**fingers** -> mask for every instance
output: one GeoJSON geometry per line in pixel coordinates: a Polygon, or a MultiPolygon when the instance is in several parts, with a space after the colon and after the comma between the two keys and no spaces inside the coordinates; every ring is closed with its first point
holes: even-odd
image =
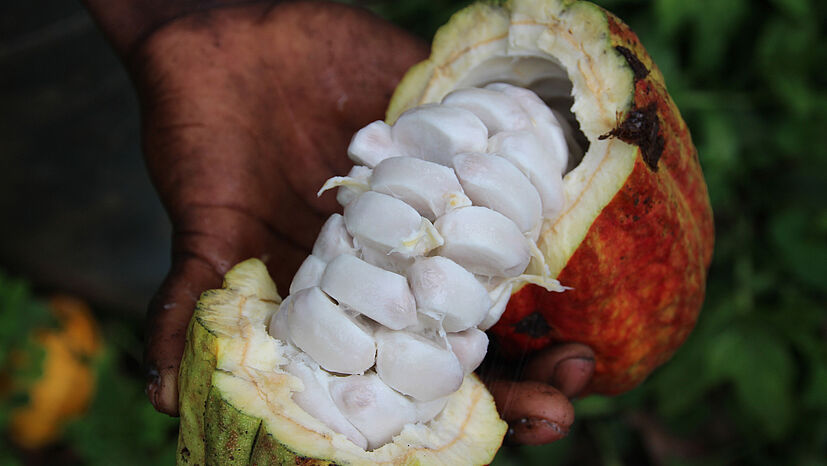
{"type": "Polygon", "coordinates": [[[187,327],[196,302],[202,291],[221,286],[222,277],[207,263],[192,256],[175,263],[150,305],[148,316],[147,337],[145,355],[145,365],[147,372],[147,395],[156,410],[174,416],[178,416],[178,394],[177,381],[180,362],[184,347],[187,327]]]}
{"type": "Polygon", "coordinates": [[[549,384],[555,387],[565,396],[571,398],[577,396],[584,390],[591,379],[594,371],[594,353],[588,346],[578,343],[567,343],[552,347],[537,354],[525,367],[523,373],[523,379],[531,380],[549,384]]]}
{"type": "Polygon", "coordinates": [[[265,220],[253,215],[248,211],[219,206],[190,206],[173,218],[176,226],[172,247],[173,266],[150,304],[147,323],[145,361],[148,377],[147,394],[156,410],[172,415],[178,414],[178,371],[186,340],[186,330],[196,302],[203,291],[220,288],[225,273],[238,262],[253,257],[261,259],[268,265],[270,274],[282,290],[286,290],[292,275],[309,252],[280,234],[265,220]]]}
{"type": "Polygon", "coordinates": [[[526,364],[521,373],[519,381],[505,379],[510,376],[505,372],[514,365],[508,362],[491,359],[484,375],[502,418],[509,424],[508,441],[519,444],[538,445],[553,442],[566,436],[574,419],[574,409],[569,399],[578,395],[587,387],[594,371],[594,353],[588,346],[577,343],[568,343],[554,346],[539,353],[526,364]]]}
{"type": "Polygon", "coordinates": [[[557,390],[550,386],[539,382],[531,381],[501,381],[489,383],[489,389],[493,396],[502,417],[509,425],[508,440],[516,443],[530,445],[538,445],[553,442],[566,436],[574,419],[574,408],[567,398],[557,390]]]}

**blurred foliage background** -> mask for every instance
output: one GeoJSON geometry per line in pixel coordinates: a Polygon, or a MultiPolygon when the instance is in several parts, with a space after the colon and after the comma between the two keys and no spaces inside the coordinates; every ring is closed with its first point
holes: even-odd
{"type": "MultiPolygon", "coordinates": [[[[822,70],[827,60],[827,2],[816,0],[598,0],[598,4],[616,13],[635,30],[666,77],[667,85],[692,132],[707,179],[716,220],[716,246],[705,306],[694,333],[670,362],[656,371],[641,387],[615,398],[591,397],[576,401],[577,421],[569,437],[555,444],[541,447],[503,447],[495,461],[495,465],[692,465],[696,464],[827,465],[827,201],[827,74],[822,70]]],[[[81,361],[92,368],[98,386],[83,415],[61,422],[60,435],[42,445],[24,449],[9,440],[10,418],[31,400],[31,387],[42,377],[49,348],[39,344],[33,329],[59,329],[62,323],[44,302],[34,298],[24,281],[0,275],[0,434],[0,464],[163,464],[173,462],[177,421],[155,413],[144,398],[139,368],[141,349],[139,320],[97,312],[98,325],[105,343],[101,350],[81,361]]],[[[410,0],[394,2],[356,1],[427,39],[465,1],[410,0]]]]}

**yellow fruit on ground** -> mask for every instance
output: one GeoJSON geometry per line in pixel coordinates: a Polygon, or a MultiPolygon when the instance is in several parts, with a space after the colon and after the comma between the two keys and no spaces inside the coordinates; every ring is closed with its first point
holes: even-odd
{"type": "Polygon", "coordinates": [[[94,394],[96,380],[92,364],[94,358],[99,352],[102,344],[97,325],[88,306],[81,300],[66,296],[55,296],[49,304],[59,324],[56,329],[41,329],[36,331],[33,338],[43,348],[42,374],[27,391],[29,396],[28,402],[13,412],[10,422],[10,436],[13,442],[22,448],[33,449],[45,446],[57,440],[66,422],[79,416],[85,411],[94,394]]]}

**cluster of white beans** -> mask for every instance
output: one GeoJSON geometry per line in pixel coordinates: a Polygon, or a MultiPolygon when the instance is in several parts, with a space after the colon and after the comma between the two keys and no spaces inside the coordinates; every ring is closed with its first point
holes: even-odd
{"type": "Polygon", "coordinates": [[[321,190],[339,187],[337,199],[344,207],[344,215],[333,214],[324,225],[310,255],[296,273],[286,298],[269,324],[269,334],[287,343],[287,371],[304,381],[304,390],[294,394],[293,400],[306,411],[364,449],[374,449],[390,441],[407,423],[428,422],[443,409],[446,399],[481,362],[487,350],[486,330],[498,321],[505,308],[514,285],[529,282],[562,292],[560,284],[547,275],[524,275],[532,257],[546,270],[536,243],[543,220],[558,216],[563,205],[562,176],[568,161],[566,134],[569,130],[532,91],[499,83],[452,92],[439,104],[424,105],[405,112],[392,127],[378,120],[356,133],[347,153],[357,164],[347,176],[330,179],[321,190]]]}

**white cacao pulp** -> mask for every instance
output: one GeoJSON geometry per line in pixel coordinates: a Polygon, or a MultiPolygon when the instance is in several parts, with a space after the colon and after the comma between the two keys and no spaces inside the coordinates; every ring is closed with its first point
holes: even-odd
{"type": "Polygon", "coordinates": [[[325,223],[310,255],[293,278],[288,295],[269,322],[269,334],[287,345],[293,358],[283,369],[301,380],[305,390],[293,393],[294,401],[312,415],[365,450],[380,448],[409,424],[429,422],[441,412],[447,399],[482,362],[489,342],[485,332],[501,317],[515,284],[534,283],[556,292],[565,289],[546,273],[526,276],[525,271],[532,259],[538,262],[534,270],[547,270],[535,243],[543,222],[558,216],[564,203],[561,178],[568,164],[568,129],[532,91],[497,82],[482,89],[462,89],[447,95],[441,104],[423,105],[401,115],[393,126],[377,120],[355,134],[347,153],[356,164],[347,176],[330,178],[319,193],[338,186],[337,200],[345,207],[343,215],[335,214],[325,223]]]}

